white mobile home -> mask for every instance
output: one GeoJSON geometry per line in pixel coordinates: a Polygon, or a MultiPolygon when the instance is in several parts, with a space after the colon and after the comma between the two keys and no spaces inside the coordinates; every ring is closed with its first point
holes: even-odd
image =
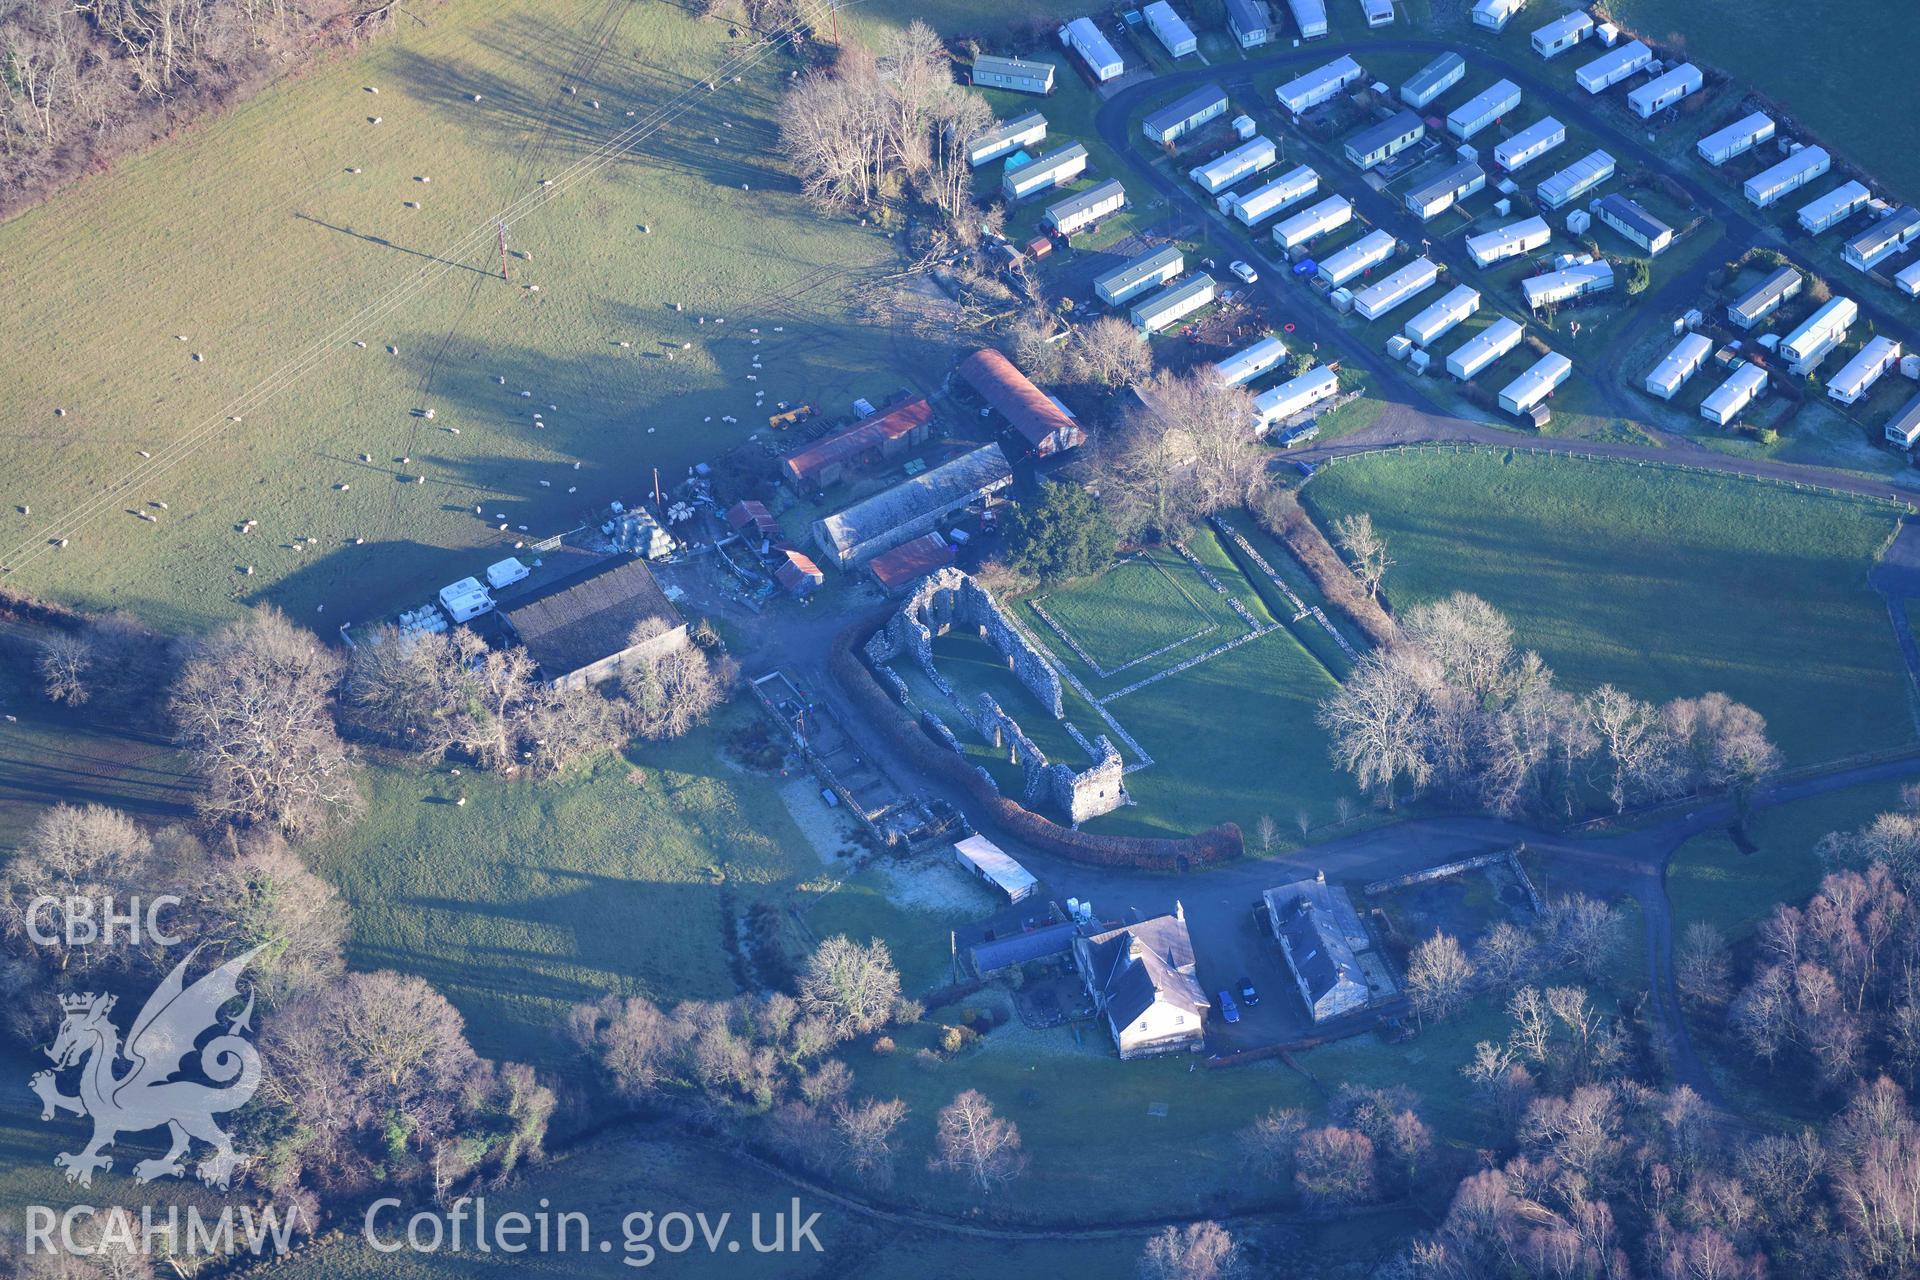
{"type": "Polygon", "coordinates": [[[1044,140],[1048,127],[1045,117],[1038,113],[1030,113],[999,124],[975,138],[968,146],[968,162],[973,168],[999,159],[1023,148],[1033,146],[1044,140]]]}
{"type": "Polygon", "coordinates": [[[1531,44],[1536,53],[1549,60],[1584,41],[1592,32],[1595,25],[1593,19],[1584,10],[1577,10],[1533,31],[1531,38],[1531,44]]]}
{"type": "Polygon", "coordinates": [[[1524,297],[1530,309],[1536,311],[1545,306],[1556,305],[1613,289],[1614,273],[1610,263],[1602,260],[1572,266],[1564,269],[1525,279],[1521,282],[1524,297]]]}
{"type": "Polygon", "coordinates": [[[1747,181],[1743,188],[1746,198],[1757,207],[1765,208],[1775,203],[1782,197],[1828,172],[1831,167],[1831,157],[1825,149],[1817,146],[1801,147],[1788,157],[1747,181]]]}
{"type": "Polygon", "coordinates": [[[1446,125],[1448,132],[1463,141],[1469,140],[1479,132],[1518,106],[1522,99],[1521,89],[1512,82],[1503,79],[1486,89],[1448,115],[1446,125]]]}
{"type": "Polygon", "coordinates": [[[1526,414],[1542,402],[1569,377],[1572,371],[1572,363],[1565,355],[1550,351],[1507,385],[1499,394],[1500,407],[1518,416],[1526,414]]]}
{"type": "Polygon", "coordinates": [[[1405,207],[1426,222],[1455,205],[1458,201],[1483,189],[1486,184],[1486,172],[1475,161],[1461,161],[1432,178],[1409,190],[1404,199],[1405,207]]]}
{"type": "Polygon", "coordinates": [[[1748,363],[1735,371],[1717,388],[1706,397],[1701,406],[1701,414],[1704,419],[1720,425],[1729,425],[1768,387],[1768,372],[1759,365],[1748,363]]]}
{"type": "Polygon", "coordinates": [[[1887,442],[1909,450],[1920,440],[1920,395],[1916,395],[1887,423],[1884,433],[1887,442]]]}
{"type": "Polygon", "coordinates": [[[1275,242],[1283,251],[1303,245],[1353,220],[1352,204],[1341,195],[1332,195],[1303,211],[1288,218],[1275,226],[1272,235],[1275,242]]]}
{"type": "Polygon", "coordinates": [[[1332,99],[1348,86],[1364,78],[1365,72],[1352,57],[1344,56],[1279,86],[1275,91],[1276,100],[1295,117],[1332,99]]]}
{"type": "Polygon", "coordinates": [[[1193,31],[1165,0],[1154,0],[1142,10],[1147,25],[1172,58],[1176,59],[1197,52],[1197,39],[1193,31]]]}
{"type": "Polygon", "coordinates": [[[1895,274],[1894,283],[1900,291],[1910,297],[1920,298],[1920,258],[1895,274]]]}
{"type": "Polygon", "coordinates": [[[1254,401],[1256,432],[1264,431],[1276,423],[1296,415],[1337,394],[1338,390],[1337,374],[1330,366],[1320,365],[1305,373],[1256,396],[1254,401]]]}
{"type": "Polygon", "coordinates": [[[1600,220],[1632,243],[1648,251],[1650,256],[1657,256],[1672,244],[1675,237],[1674,229],[1653,214],[1638,202],[1615,192],[1604,197],[1594,205],[1594,213],[1600,220]]]}
{"type": "Polygon", "coordinates": [[[1858,305],[1851,299],[1841,295],[1832,298],[1782,341],[1778,349],[1781,358],[1791,361],[1795,373],[1808,373],[1832,350],[1843,341],[1849,328],[1858,319],[1858,305]]]}
{"type": "Polygon", "coordinates": [[[1481,304],[1481,296],[1478,291],[1466,285],[1459,285],[1412,317],[1403,328],[1403,334],[1416,345],[1425,349],[1477,312],[1481,304]]]}
{"type": "Polygon", "coordinates": [[[1391,233],[1376,229],[1321,261],[1316,272],[1316,278],[1326,285],[1336,288],[1389,259],[1395,250],[1396,242],[1391,233]]]}
{"type": "Polygon", "coordinates": [[[1782,266],[1748,294],[1728,305],[1727,311],[1729,322],[1743,329],[1750,329],[1799,294],[1805,283],[1804,277],[1793,267],[1782,266]]]}
{"type": "Polygon", "coordinates": [[[971,71],[971,81],[976,86],[1004,89],[1041,95],[1051,94],[1054,86],[1055,68],[1053,64],[1016,58],[982,54],[975,59],[971,71]]]}
{"type": "Polygon", "coordinates": [[[1023,165],[1008,170],[1003,177],[1002,194],[1010,200],[1023,199],[1067,183],[1085,171],[1088,160],[1086,148],[1077,142],[1056,149],[1023,165]]]}
{"type": "Polygon", "coordinates": [[[1801,207],[1797,213],[1797,221],[1809,234],[1819,234],[1837,225],[1871,201],[1871,191],[1858,181],[1852,180],[1801,207]]]}
{"type": "Polygon", "coordinates": [[[1060,236],[1071,236],[1126,206],[1126,195],[1123,185],[1117,180],[1109,179],[1049,206],[1044,219],[1060,236]]]}
{"type": "Polygon", "coordinates": [[[1777,128],[1771,117],[1762,112],[1755,112],[1702,138],[1696,145],[1696,151],[1708,164],[1717,166],[1748,151],[1758,144],[1773,139],[1777,128]]]}
{"type": "Polygon", "coordinates": [[[1226,93],[1216,85],[1206,85],[1192,91],[1164,107],[1149,114],[1142,122],[1142,132],[1152,143],[1167,145],[1227,112],[1229,105],[1226,93]]]}
{"type": "Polygon", "coordinates": [[[1242,49],[1249,49],[1268,44],[1272,38],[1272,19],[1266,0],[1226,0],[1225,7],[1229,29],[1242,49]]]}
{"type": "Polygon", "coordinates": [[[1524,335],[1524,328],[1511,318],[1502,316],[1475,335],[1448,357],[1446,364],[1447,371],[1461,381],[1469,381],[1519,345],[1524,335]]]}
{"type": "Polygon", "coordinates": [[[1462,81],[1466,73],[1466,62],[1460,53],[1449,52],[1441,55],[1417,72],[1399,87],[1398,94],[1407,108],[1422,109],[1444,92],[1462,81]]]}
{"type": "Polygon", "coordinates": [[[1651,49],[1641,41],[1636,40],[1625,45],[1614,48],[1577,70],[1576,82],[1590,94],[1598,94],[1637,73],[1651,64],[1653,57],[1651,49]]]}
{"type": "Polygon", "coordinates": [[[1439,267],[1429,259],[1422,257],[1400,268],[1354,295],[1354,311],[1363,318],[1371,321],[1408,302],[1438,283],[1439,267]]]}
{"type": "Polygon", "coordinates": [[[1920,238],[1920,210],[1910,206],[1901,208],[1849,239],[1844,246],[1843,257],[1848,264],[1865,272],[1891,255],[1908,247],[1920,238]]]}
{"type": "Polygon", "coordinates": [[[1288,0],[1289,7],[1303,40],[1311,40],[1324,37],[1328,34],[1329,28],[1324,0],[1288,0]]]}
{"type": "Polygon", "coordinates": [[[1253,227],[1312,195],[1319,189],[1319,174],[1309,166],[1302,165],[1243,194],[1224,193],[1216,201],[1222,212],[1229,214],[1247,226],[1253,227]]]}
{"type": "Polygon", "coordinates": [[[1555,118],[1548,116],[1495,145],[1493,152],[1494,161],[1502,168],[1511,173],[1548,154],[1566,141],[1566,127],[1555,118]]]}
{"type": "Polygon", "coordinates": [[[1348,139],[1344,145],[1346,157],[1363,171],[1370,170],[1386,160],[1421,141],[1427,135],[1424,121],[1412,110],[1401,109],[1388,119],[1365,128],[1348,139]]]}
{"type": "Polygon", "coordinates": [[[1226,188],[1275,164],[1278,158],[1278,149],[1272,141],[1262,137],[1256,137],[1208,163],[1189,170],[1189,177],[1210,195],[1217,195],[1226,188]]]}
{"type": "Polygon", "coordinates": [[[1535,192],[1541,202],[1551,209],[1558,209],[1585,194],[1614,176],[1616,169],[1614,158],[1603,150],[1596,150],[1539,184],[1535,192]]]}
{"type": "Polygon", "coordinates": [[[1060,28],[1058,34],[1062,44],[1080,57],[1096,80],[1103,82],[1116,78],[1125,72],[1125,63],[1091,18],[1082,16],[1074,19],[1060,28]]]}
{"type": "Polygon", "coordinates": [[[1503,260],[1530,252],[1547,244],[1551,238],[1551,228],[1543,218],[1536,216],[1519,221],[1467,239],[1466,246],[1476,265],[1485,268],[1503,260]]]}
{"type": "Polygon", "coordinates": [[[1394,0],[1360,0],[1363,15],[1369,28],[1376,28],[1391,24],[1395,17],[1394,0]]]}
{"type": "Polygon", "coordinates": [[[1476,0],[1471,11],[1471,19],[1474,25],[1495,31],[1502,31],[1513,16],[1524,8],[1527,0],[1476,0]]]}
{"type": "Polygon", "coordinates": [[[1688,380],[1702,368],[1713,350],[1713,342],[1703,334],[1689,333],[1683,337],[1646,378],[1645,387],[1648,392],[1664,400],[1671,400],[1688,380]]]}
{"type": "Polygon", "coordinates": [[[1110,305],[1117,305],[1178,277],[1184,269],[1184,255],[1177,246],[1169,245],[1138,255],[1096,279],[1094,285],[1096,295],[1110,305]]]}
{"type": "Polygon", "coordinates": [[[1134,306],[1130,312],[1130,318],[1135,327],[1147,333],[1157,332],[1213,302],[1217,292],[1217,281],[1203,272],[1198,272],[1187,278],[1164,287],[1134,306]]]}
{"type": "Polygon", "coordinates": [[[1230,386],[1246,384],[1277,367],[1288,355],[1288,349],[1280,337],[1268,336],[1262,338],[1214,365],[1214,375],[1221,384],[1230,386]]]}
{"type": "Polygon", "coordinates": [[[1671,69],[1629,93],[1628,98],[1629,108],[1642,119],[1649,119],[1663,110],[1668,109],[1703,87],[1704,79],[1700,69],[1691,62],[1671,69]]]}
{"type": "Polygon", "coordinates": [[[1827,384],[1828,396],[1846,405],[1855,404],[1866,395],[1885,373],[1899,362],[1902,352],[1901,344],[1885,336],[1874,336],[1827,384]]]}

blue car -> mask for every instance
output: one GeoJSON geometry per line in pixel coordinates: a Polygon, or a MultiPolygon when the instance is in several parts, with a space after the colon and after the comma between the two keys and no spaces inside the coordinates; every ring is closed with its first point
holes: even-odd
{"type": "Polygon", "coordinates": [[[1237,1023],[1240,1019],[1240,1012],[1230,993],[1223,990],[1218,995],[1220,1011],[1225,1021],[1230,1024],[1237,1023]]]}

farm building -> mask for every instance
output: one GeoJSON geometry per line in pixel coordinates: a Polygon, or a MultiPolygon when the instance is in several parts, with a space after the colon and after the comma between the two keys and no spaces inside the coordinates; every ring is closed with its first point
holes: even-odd
{"type": "Polygon", "coordinates": [[[1758,144],[1773,139],[1776,131],[1775,121],[1763,112],[1755,112],[1704,137],[1696,145],[1696,151],[1708,164],[1717,166],[1748,151],[1758,144]]]}
{"type": "Polygon", "coordinates": [[[825,583],[825,575],[810,557],[795,548],[787,547],[780,550],[773,573],[775,582],[784,591],[793,596],[804,596],[825,583]]]}
{"type": "Polygon", "coordinates": [[[955,555],[953,546],[937,532],[928,532],[871,558],[867,563],[867,570],[883,590],[891,594],[901,592],[926,576],[954,562],[955,555]]]}
{"type": "Polygon", "coordinates": [[[961,867],[994,887],[1011,902],[1017,903],[1031,896],[1037,890],[1038,880],[1014,859],[985,837],[975,834],[954,844],[956,860],[961,867]]]}
{"type": "Polygon", "coordinates": [[[1495,31],[1502,31],[1515,14],[1524,8],[1527,0],[1475,0],[1471,13],[1471,19],[1474,25],[1495,31]]]}
{"type": "Polygon", "coordinates": [[[1401,100],[1407,107],[1418,110],[1425,107],[1441,94],[1463,80],[1466,73],[1466,64],[1462,55],[1449,51],[1430,62],[1401,85],[1398,92],[1401,100]]]}
{"type": "Polygon", "coordinates": [[[1817,146],[1799,148],[1791,155],[1747,181],[1743,188],[1746,198],[1758,207],[1765,208],[1775,203],[1786,194],[1803,186],[1828,172],[1831,167],[1831,157],[1825,149],[1817,146]]]}
{"type": "Polygon", "coordinates": [[[1466,248],[1478,267],[1485,268],[1504,260],[1530,252],[1547,244],[1551,238],[1551,228],[1543,218],[1536,216],[1519,221],[1467,239],[1466,248]]]}
{"type": "Polygon", "coordinates": [[[1585,11],[1577,10],[1536,29],[1531,36],[1531,44],[1536,53],[1549,60],[1584,41],[1594,31],[1594,21],[1585,11]]]}
{"type": "Polygon", "coordinates": [[[964,358],[957,367],[961,378],[1025,440],[1033,456],[1044,458],[1069,450],[1085,442],[1085,432],[1062,407],[1034,384],[999,351],[985,347],[964,358]]]}
{"type": "Polygon", "coordinates": [[[1548,352],[1499,392],[1499,403],[1502,408],[1516,415],[1528,414],[1566,380],[1572,372],[1572,362],[1565,356],[1556,352],[1548,352]]]}
{"type": "Polygon", "coordinates": [[[1012,470],[999,444],[990,444],[912,477],[898,485],[815,522],[812,531],[817,545],[833,564],[843,567],[863,564],[874,556],[933,530],[941,519],[1012,484],[1012,470]]]}
{"type": "Polygon", "coordinates": [[[1341,195],[1332,195],[1275,226],[1272,234],[1275,242],[1283,251],[1304,245],[1352,220],[1353,213],[1352,204],[1341,195]]]}
{"type": "Polygon", "coordinates": [[[1091,18],[1082,16],[1074,19],[1060,28],[1058,34],[1062,44],[1077,54],[1097,81],[1103,82],[1116,78],[1125,72],[1125,63],[1091,18]]]}
{"type": "Polygon", "coordinates": [[[1288,0],[1288,5],[1303,40],[1310,40],[1325,37],[1329,30],[1325,0],[1288,0]]]}
{"type": "Polygon", "coordinates": [[[613,677],[634,661],[667,653],[687,644],[687,626],[659,586],[644,560],[630,556],[609,557],[581,572],[556,580],[501,612],[509,634],[525,648],[545,681],[560,689],[582,689],[613,677]],[[635,629],[648,621],[659,625],[658,633],[635,644],[635,629]]]}
{"type": "Polygon", "coordinates": [[[1225,0],[1225,10],[1229,30],[1242,49],[1251,49],[1267,44],[1272,38],[1272,19],[1268,5],[1261,0],[1225,0]]]}
{"type": "Polygon", "coordinates": [[[1176,59],[1197,52],[1197,38],[1189,26],[1165,0],[1154,0],[1142,10],[1146,24],[1171,57],[1176,59]]]}
{"type": "Polygon", "coordinates": [[[1226,188],[1275,164],[1278,158],[1278,149],[1272,141],[1263,137],[1256,137],[1204,165],[1189,170],[1189,177],[1210,195],[1217,195],[1226,188]]]}
{"type": "Polygon", "coordinates": [[[1126,1060],[1168,1053],[1198,1050],[1203,1045],[1205,1016],[1209,1005],[1197,980],[1192,942],[1181,907],[1176,912],[1072,940],[1074,963],[1095,1011],[1105,1018],[1120,1058],[1126,1060]]]}
{"type": "Polygon", "coordinates": [[[1405,207],[1426,222],[1454,205],[1460,200],[1486,188],[1486,173],[1478,163],[1473,161],[1460,161],[1408,191],[1405,197],[1405,207]]]}
{"type": "Polygon", "coordinates": [[[1649,66],[1653,60],[1652,50],[1641,41],[1636,40],[1625,45],[1614,48],[1577,70],[1576,82],[1590,94],[1598,94],[1649,66]]]}
{"type": "Polygon", "coordinates": [[[1530,309],[1536,311],[1544,306],[1556,305],[1613,289],[1614,273],[1610,263],[1601,260],[1577,265],[1521,280],[1523,294],[1530,309]]]}
{"type": "Polygon", "coordinates": [[[1360,0],[1363,15],[1369,28],[1376,28],[1391,24],[1395,18],[1394,0],[1360,0]]]}
{"type": "Polygon", "coordinates": [[[971,166],[976,167],[1001,158],[1021,149],[1037,145],[1044,140],[1048,127],[1047,118],[1036,112],[1008,120],[981,134],[968,147],[968,161],[971,166]]]}
{"type": "Polygon", "coordinates": [[[851,472],[883,459],[895,457],[925,442],[931,431],[933,411],[925,397],[913,398],[808,444],[782,461],[782,478],[804,493],[837,484],[851,472]]]}
{"type": "Polygon", "coordinates": [[[1837,295],[1823,305],[1779,344],[1778,352],[1782,358],[1792,362],[1794,373],[1805,373],[1817,366],[1821,359],[1844,340],[1848,330],[1858,317],[1858,306],[1852,299],[1837,295]]]}
{"type": "Polygon", "coordinates": [[[1630,197],[1615,193],[1604,197],[1594,205],[1594,216],[1630,241],[1655,257],[1672,245],[1675,234],[1674,229],[1630,197]]]}
{"type": "Polygon", "coordinates": [[[1920,439],[1920,394],[1916,394],[1887,424],[1883,433],[1886,441],[1910,451],[1920,439]]]}
{"type": "Polygon", "coordinates": [[[1828,397],[1851,406],[1864,397],[1887,371],[1898,364],[1903,350],[1899,343],[1883,335],[1877,335],[1869,340],[1863,347],[1827,384],[1828,397]]]}
{"type": "Polygon", "coordinates": [[[1782,266],[1751,291],[1728,306],[1727,311],[1729,322],[1743,329],[1750,329],[1799,294],[1805,283],[1804,277],[1794,267],[1782,266]]]}
{"type": "Polygon", "coordinates": [[[1191,92],[1147,116],[1142,125],[1143,134],[1151,141],[1163,145],[1168,144],[1227,112],[1229,104],[1226,93],[1216,85],[1206,85],[1191,92]]]}
{"type": "Polygon", "coordinates": [[[1217,380],[1227,386],[1244,385],[1272,370],[1287,356],[1288,350],[1284,342],[1276,336],[1265,336],[1214,365],[1214,373],[1217,380]]]}
{"type": "Polygon", "coordinates": [[[1603,150],[1595,150],[1580,160],[1553,175],[1538,185],[1535,192],[1541,202],[1551,209],[1561,208],[1614,176],[1616,169],[1614,158],[1603,150]]]}
{"type": "Polygon", "coordinates": [[[1365,128],[1348,139],[1344,146],[1346,157],[1362,170],[1369,170],[1423,139],[1426,133],[1425,124],[1415,112],[1403,109],[1388,119],[1365,128]]]}
{"type": "Polygon", "coordinates": [[[1439,267],[1429,259],[1422,257],[1396,270],[1391,274],[1354,294],[1354,311],[1370,322],[1404,304],[1438,283],[1439,267]]]}
{"type": "Polygon", "coordinates": [[[1371,994],[1354,953],[1369,947],[1369,938],[1344,890],[1328,886],[1322,871],[1313,878],[1266,890],[1263,898],[1270,927],[1312,1019],[1316,1024],[1357,1012],[1366,1007],[1371,994]]]}
{"type": "Polygon", "coordinates": [[[1682,338],[1647,377],[1645,387],[1648,392],[1664,400],[1671,400],[1690,378],[1704,366],[1713,349],[1713,342],[1703,334],[1689,333],[1682,338]]]}
{"type": "Polygon", "coordinates": [[[1900,291],[1910,297],[1920,297],[1920,258],[1895,274],[1894,283],[1900,291]]]}
{"type": "Polygon", "coordinates": [[[1327,64],[1300,76],[1276,88],[1275,95],[1280,105],[1296,116],[1332,99],[1348,86],[1362,79],[1366,73],[1353,58],[1344,55],[1327,64]]]}
{"type": "Polygon", "coordinates": [[[1122,183],[1113,179],[1108,179],[1085,191],[1077,193],[1049,206],[1045,214],[1045,222],[1062,236],[1070,236],[1096,223],[1101,219],[1126,207],[1126,193],[1122,183]]]}
{"type": "Polygon", "coordinates": [[[1736,370],[1701,403],[1702,418],[1720,425],[1729,425],[1767,388],[1769,377],[1765,369],[1749,362],[1736,370]]]}
{"type": "Polygon", "coordinates": [[[1700,69],[1692,63],[1686,63],[1669,70],[1628,94],[1628,106],[1640,118],[1649,119],[1663,110],[1668,109],[1703,87],[1704,79],[1700,69]]]}
{"type": "Polygon", "coordinates": [[[1468,140],[1518,106],[1522,99],[1521,89],[1512,82],[1503,79],[1484,90],[1448,115],[1446,125],[1447,131],[1463,141],[1468,140]]]}
{"type": "Polygon", "coordinates": [[[1054,86],[1055,67],[1050,63],[1017,58],[982,54],[973,63],[971,78],[975,86],[1001,89],[1043,95],[1051,94],[1054,86]]]}
{"type": "Polygon", "coordinates": [[[1870,190],[1857,181],[1850,180],[1844,184],[1801,207],[1796,214],[1799,223],[1809,234],[1818,234],[1836,226],[1872,200],[1870,190]]]}
{"type": "Polygon", "coordinates": [[[1477,312],[1481,304],[1481,296],[1478,291],[1467,285],[1458,285],[1410,319],[1401,332],[1415,345],[1425,349],[1477,312]]]}
{"type": "Polygon", "coordinates": [[[1245,225],[1251,227],[1283,211],[1319,190],[1319,174],[1309,166],[1300,166],[1243,194],[1223,193],[1216,201],[1222,212],[1230,214],[1245,225]]]}
{"type": "Polygon", "coordinates": [[[1117,305],[1178,276],[1184,269],[1184,255],[1178,247],[1170,244],[1135,256],[1114,270],[1095,279],[1094,286],[1097,296],[1110,305],[1117,305]]]}
{"type": "Polygon", "coordinates": [[[1920,238],[1920,209],[1908,206],[1901,208],[1849,239],[1844,246],[1843,255],[1848,264],[1864,271],[1869,270],[1887,257],[1908,247],[1920,238]]]}
{"type": "Polygon", "coordinates": [[[764,504],[758,500],[744,499],[735,502],[723,515],[730,529],[743,539],[755,543],[777,544],[784,541],[784,534],[778,521],[764,504]]]}
{"type": "Polygon", "coordinates": [[[1320,365],[1305,373],[1258,395],[1254,400],[1256,432],[1264,431],[1273,425],[1292,417],[1338,394],[1337,372],[1327,365],[1320,365]]]}
{"type": "Polygon", "coordinates": [[[1212,303],[1217,295],[1217,282],[1205,272],[1197,272],[1184,279],[1168,284],[1132,307],[1129,314],[1133,325],[1147,333],[1157,332],[1212,303]]]}
{"type": "Polygon", "coordinates": [[[1331,287],[1337,287],[1390,259],[1396,247],[1396,240],[1390,232],[1376,229],[1336,252],[1320,262],[1316,274],[1318,280],[1331,287]]]}
{"type": "Polygon", "coordinates": [[[1085,171],[1088,157],[1086,147],[1076,142],[1065,145],[1006,172],[1002,182],[1002,194],[1009,199],[1026,198],[1070,181],[1085,171]]]}
{"type": "Polygon", "coordinates": [[[1546,155],[1566,141],[1566,127],[1554,117],[1547,116],[1499,143],[1494,147],[1493,158],[1499,166],[1509,172],[1513,172],[1546,155]]]}
{"type": "Polygon", "coordinates": [[[1451,375],[1462,381],[1469,381],[1520,344],[1525,331],[1519,323],[1506,316],[1502,316],[1465,342],[1447,359],[1446,368],[1451,375]]]}

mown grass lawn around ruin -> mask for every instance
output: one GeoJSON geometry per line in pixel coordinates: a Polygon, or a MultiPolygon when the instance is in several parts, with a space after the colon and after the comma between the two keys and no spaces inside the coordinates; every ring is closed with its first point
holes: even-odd
{"type": "Polygon", "coordinates": [[[1538,650],[1570,689],[1581,692],[1606,682],[1653,701],[1720,690],[1762,712],[1789,766],[1821,762],[1906,743],[1915,736],[1901,661],[1881,600],[1867,586],[1867,572],[1896,527],[1892,509],[1858,500],[1803,493],[1737,478],[1678,473],[1648,466],[1549,458],[1527,451],[1480,450],[1360,455],[1319,471],[1302,495],[1322,528],[1344,513],[1369,512],[1397,562],[1386,579],[1386,597],[1396,610],[1462,590],[1482,596],[1512,619],[1520,645],[1538,650]]]}

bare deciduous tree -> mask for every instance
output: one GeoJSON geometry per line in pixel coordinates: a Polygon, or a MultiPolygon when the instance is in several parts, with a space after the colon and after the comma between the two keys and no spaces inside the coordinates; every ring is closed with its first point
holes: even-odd
{"type": "Polygon", "coordinates": [[[1410,956],[1407,969],[1407,992],[1416,1016],[1423,1020],[1442,1021],[1456,1013],[1470,993],[1475,969],[1457,939],[1437,930],[1428,940],[1418,945],[1410,956]]]}
{"type": "Polygon", "coordinates": [[[1015,1179],[1028,1165],[1017,1126],[997,1115],[990,1101],[976,1090],[965,1090],[938,1113],[935,1167],[967,1176],[982,1193],[989,1193],[1015,1179]]]}
{"type": "Polygon", "coordinates": [[[1417,669],[1423,655],[1409,646],[1386,651],[1372,650],[1356,663],[1346,682],[1318,708],[1317,721],[1328,732],[1334,760],[1353,775],[1362,788],[1379,792],[1386,807],[1393,809],[1401,779],[1417,792],[1431,776],[1432,764],[1425,750],[1426,728],[1422,713],[1424,676],[1417,669]]]}
{"type": "Polygon", "coordinates": [[[1273,1109],[1259,1117],[1249,1129],[1242,1133],[1240,1141],[1244,1159],[1257,1176],[1269,1181],[1279,1181],[1290,1176],[1299,1138],[1308,1126],[1305,1115],[1296,1108],[1273,1109]]]}
{"type": "Polygon", "coordinates": [[[1152,369],[1152,352],[1140,332],[1126,319],[1117,315],[1107,315],[1075,328],[1072,349],[1074,362],[1083,380],[1109,387],[1123,386],[1147,375],[1152,369]]]}
{"type": "Polygon", "coordinates": [[[1218,1223],[1211,1220],[1190,1224],[1182,1228],[1170,1226],[1149,1240],[1138,1268],[1140,1280],[1235,1280],[1245,1274],[1242,1255],[1231,1234],[1218,1223]]]}
{"type": "Polygon", "coordinates": [[[1708,921],[1693,921],[1686,929],[1675,957],[1675,980],[1682,996],[1700,1006],[1716,1008],[1729,998],[1730,965],[1725,937],[1708,921]]]}
{"type": "Polygon", "coordinates": [[[906,1116],[907,1106],[899,1099],[884,1100],[868,1098],[856,1103],[841,1102],[835,1107],[833,1119],[835,1132],[847,1164],[867,1186],[884,1187],[891,1184],[893,1176],[892,1134],[906,1116]]]}
{"type": "Polygon", "coordinates": [[[1369,513],[1349,513],[1335,520],[1333,526],[1336,543],[1345,554],[1351,569],[1370,599],[1377,600],[1385,576],[1394,563],[1389,554],[1385,539],[1375,528],[1369,513]]]}
{"type": "Polygon", "coordinates": [[[1296,1150],[1294,1181],[1302,1196],[1312,1202],[1332,1206],[1352,1205],[1371,1199],[1375,1191],[1374,1143],[1362,1133],[1334,1126],[1325,1126],[1303,1132],[1296,1150]]]}
{"type": "Polygon", "coordinates": [[[825,939],[812,955],[799,983],[801,1006],[827,1022],[839,1038],[869,1033],[888,1022],[900,998],[900,980],[885,942],[876,939],[863,946],[842,935],[825,939]]]}
{"type": "Polygon", "coordinates": [[[44,694],[51,701],[72,707],[88,702],[92,692],[90,680],[95,660],[94,646],[84,633],[56,632],[41,640],[36,666],[42,680],[44,694]]]}

